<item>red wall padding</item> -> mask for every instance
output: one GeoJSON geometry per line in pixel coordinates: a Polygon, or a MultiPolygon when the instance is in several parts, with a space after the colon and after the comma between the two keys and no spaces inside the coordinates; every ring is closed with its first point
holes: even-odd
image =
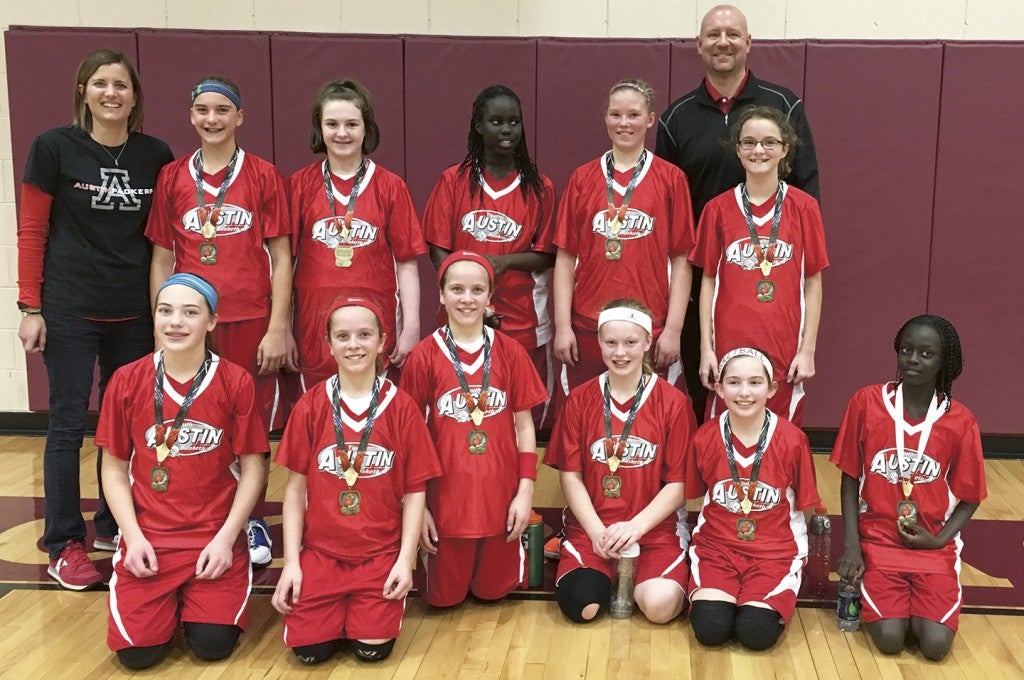
{"type": "Polygon", "coordinates": [[[937,44],[916,45],[810,44],[807,49],[806,100],[819,158],[823,213],[831,266],[823,276],[824,295],[822,324],[816,356],[817,377],[808,386],[807,423],[838,424],[850,394],[864,384],[892,379],[896,369],[891,340],[905,320],[928,309],[928,251],[932,220],[935,144],[938,123],[942,46],[937,44]],[[893,63],[913,78],[891,78],[893,63]],[[842,82],[842,97],[835,91],[842,82]]]}
{"type": "Polygon", "coordinates": [[[143,82],[146,96],[146,131],[165,140],[177,157],[192,152],[198,147],[198,137],[189,120],[190,92],[197,80],[205,75],[221,75],[232,79],[240,89],[244,112],[244,122],[238,133],[239,144],[247,151],[273,162],[275,145],[272,124],[270,51],[269,36],[261,34],[223,31],[211,32],[166,30],[162,31],[140,31],[138,35],[139,55],[138,68],[144,76],[143,82]]]}
{"type": "MultiPolygon", "coordinates": [[[[545,39],[537,41],[537,68],[538,123],[535,159],[541,171],[551,178],[558,192],[563,189],[572,170],[608,151],[611,145],[605,128],[603,115],[609,89],[619,80],[627,78],[640,78],[647,81],[659,92],[667,92],[669,80],[669,42],[652,40],[636,41],[615,40],[607,41],[545,39]]],[[[657,124],[648,133],[648,146],[653,150],[657,124]]]]}
{"type": "MultiPolygon", "coordinates": [[[[976,412],[986,434],[1021,434],[1019,366],[1006,360],[1024,333],[1018,292],[1024,285],[1016,253],[1024,252],[1024,232],[1008,214],[1019,193],[1024,132],[1018,122],[1024,54],[1020,44],[882,43],[758,41],[749,62],[757,76],[783,84],[805,98],[818,152],[824,217],[832,266],[824,275],[825,302],[817,355],[817,377],[808,385],[807,426],[836,428],[849,395],[861,385],[891,378],[895,371],[891,340],[902,321],[925,310],[948,316],[962,333],[967,361],[955,393],[976,412]]],[[[196,148],[196,137],[188,121],[188,89],[201,74],[224,71],[241,86],[247,116],[239,138],[245,148],[276,162],[286,175],[318,158],[308,151],[309,107],[315,90],[326,80],[352,76],[373,92],[382,141],[374,160],[404,176],[420,210],[442,169],[463,159],[472,102],[479,90],[497,82],[513,88],[522,98],[527,141],[540,169],[561,189],[572,170],[609,147],[601,115],[608,88],[620,77],[641,77],[656,87],[658,111],[699,83],[704,71],[692,41],[409,37],[138,30],[128,31],[14,27],[6,35],[15,175],[19,179],[31,141],[41,130],[70,121],[73,72],[80,58],[92,48],[109,45],[136,57],[145,82],[147,131],[167,140],[178,155],[196,148]]],[[[41,361],[29,361],[30,408],[46,409],[46,383],[41,361]]],[[[424,332],[433,327],[435,305],[432,269],[421,261],[424,332]]]]}
{"type": "Polygon", "coordinates": [[[401,38],[361,38],[347,37],[339,41],[335,35],[271,35],[273,119],[276,164],[286,176],[313,162],[323,160],[323,154],[314,155],[309,149],[310,109],[315,92],[326,82],[342,79],[354,79],[368,89],[373,97],[375,118],[380,129],[380,145],[373,155],[375,162],[404,177],[406,152],[404,115],[403,42],[401,38]]]}
{"type": "Polygon", "coordinates": [[[965,349],[964,373],[953,392],[974,410],[984,432],[1020,433],[1024,428],[1022,405],[1024,374],[1020,358],[1024,332],[1024,226],[1019,216],[1024,176],[1024,126],[1020,120],[1024,101],[1024,51],[1020,44],[958,44],[945,46],[936,164],[935,193],[927,310],[950,317],[959,330],[965,349]]]}

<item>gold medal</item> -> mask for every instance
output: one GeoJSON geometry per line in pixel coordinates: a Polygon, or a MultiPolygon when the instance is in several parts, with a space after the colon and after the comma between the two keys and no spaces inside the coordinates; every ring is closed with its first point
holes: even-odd
{"type": "Polygon", "coordinates": [[[749,497],[745,496],[740,502],[741,511],[746,515],[750,513],[752,509],[753,504],[749,497]]]}
{"type": "Polygon", "coordinates": [[[916,501],[908,500],[902,500],[897,503],[897,520],[899,524],[913,524],[917,523],[918,513],[918,506],[916,501]]]}
{"type": "Polygon", "coordinates": [[[170,452],[170,448],[167,446],[166,442],[162,442],[156,446],[156,455],[158,463],[162,463],[168,456],[170,452]]]}
{"type": "Polygon", "coordinates": [[[349,466],[343,474],[343,478],[350,487],[354,485],[358,478],[359,474],[353,466],[349,466]]]}
{"type": "Polygon", "coordinates": [[[470,415],[475,426],[479,427],[482,423],[484,417],[484,413],[478,406],[473,409],[470,415]]]}
{"type": "Polygon", "coordinates": [[[204,265],[213,265],[217,264],[217,245],[212,241],[208,240],[200,243],[199,248],[200,262],[204,265]]]}
{"type": "Polygon", "coordinates": [[[759,302],[771,302],[774,300],[775,286],[774,282],[770,279],[765,278],[758,281],[756,292],[756,297],[759,302]]]}
{"type": "Polygon", "coordinates": [[[617,471],[621,461],[617,455],[613,455],[607,459],[609,470],[613,473],[617,471]]]}
{"type": "Polygon", "coordinates": [[[905,498],[909,498],[913,490],[913,483],[907,480],[901,481],[903,493],[905,498]]]}
{"type": "Polygon", "coordinates": [[[350,246],[340,246],[340,245],[334,248],[335,260],[335,266],[344,268],[351,267],[354,256],[354,248],[350,246]]]}
{"type": "Polygon", "coordinates": [[[611,261],[617,261],[621,260],[622,250],[622,242],[618,237],[612,236],[606,238],[605,247],[605,259],[611,261]]]}
{"type": "Polygon", "coordinates": [[[621,224],[620,219],[616,216],[610,223],[610,235],[616,238],[621,228],[621,224]]]}
{"type": "Polygon", "coordinates": [[[747,517],[742,517],[737,522],[737,534],[739,539],[745,541],[755,541],[756,525],[756,521],[747,517]]]}
{"type": "Polygon", "coordinates": [[[151,468],[151,488],[155,491],[162,493],[168,491],[169,479],[169,470],[164,466],[158,465],[151,468]]]}
{"type": "Polygon", "coordinates": [[[487,446],[487,436],[485,431],[481,429],[476,429],[469,432],[467,439],[469,446],[469,450],[470,454],[477,455],[485,453],[487,446]]]}
{"type": "Polygon", "coordinates": [[[604,496],[608,498],[619,498],[621,495],[622,481],[620,477],[612,475],[603,476],[602,484],[604,496]]]}
{"type": "Polygon", "coordinates": [[[769,276],[771,272],[773,264],[766,258],[761,261],[759,266],[762,273],[765,278],[769,276]]]}
{"type": "Polygon", "coordinates": [[[343,515],[353,515],[358,514],[360,510],[361,500],[360,490],[348,490],[342,492],[339,497],[340,513],[343,515]]]}
{"type": "Polygon", "coordinates": [[[202,226],[201,231],[202,234],[205,239],[213,239],[216,234],[216,229],[211,221],[207,220],[202,226]]]}

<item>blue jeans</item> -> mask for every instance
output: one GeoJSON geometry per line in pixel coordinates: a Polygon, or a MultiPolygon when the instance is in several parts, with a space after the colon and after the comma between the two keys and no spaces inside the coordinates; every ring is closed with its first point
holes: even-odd
{"type": "MultiPolygon", "coordinates": [[[[125,321],[101,322],[43,311],[46,328],[46,342],[43,358],[47,369],[49,390],[49,420],[43,461],[45,522],[43,541],[52,559],[56,558],[69,540],[85,541],[86,532],[80,506],[80,452],[86,427],[88,406],[97,359],[100,367],[99,393],[101,404],[106,385],[116,369],[153,351],[152,319],[148,316],[125,321]]],[[[94,519],[96,536],[114,536],[117,532],[116,522],[110,512],[100,486],[99,496],[100,508],[94,519]]],[[[97,455],[97,475],[99,479],[102,455],[97,455]]]]}

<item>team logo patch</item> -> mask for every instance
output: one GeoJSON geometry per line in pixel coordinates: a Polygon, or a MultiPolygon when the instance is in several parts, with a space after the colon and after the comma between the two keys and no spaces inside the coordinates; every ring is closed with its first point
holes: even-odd
{"type": "MultiPolygon", "coordinates": [[[[618,468],[625,469],[640,468],[653,462],[657,453],[658,445],[630,434],[618,468]]],[[[607,458],[604,437],[591,443],[589,447],[591,460],[603,464],[607,464],[607,458]]],[[[617,448],[620,438],[614,435],[613,439],[617,448]]]]}
{"type": "MultiPolygon", "coordinates": [[[[438,398],[435,406],[438,414],[442,416],[452,418],[460,423],[470,422],[471,418],[461,388],[457,388],[443,394],[438,398]]],[[[484,408],[484,418],[492,417],[504,411],[507,406],[507,393],[492,386],[489,389],[487,402],[484,408]]],[[[470,384],[471,394],[477,394],[481,389],[481,384],[470,384]]]]}
{"type": "MultiPolygon", "coordinates": [[[[652,233],[654,228],[654,218],[630,206],[623,219],[616,237],[621,240],[632,240],[642,238],[652,233]]],[[[592,220],[592,231],[607,238],[612,237],[611,227],[604,210],[596,213],[592,220]]]]}
{"type": "MultiPolygon", "coordinates": [[[[731,479],[717,481],[711,491],[711,497],[713,501],[730,512],[741,513],[740,502],[744,496],[741,489],[737,487],[731,479]]],[[[768,510],[776,506],[781,502],[782,494],[780,490],[759,480],[751,496],[752,505],[752,511],[763,511],[768,510]]],[[[741,485],[749,484],[749,478],[741,478],[741,485]]]]}
{"type": "Polygon", "coordinates": [[[472,236],[478,242],[504,243],[516,241],[521,235],[523,230],[522,226],[501,212],[489,210],[476,210],[463,215],[461,221],[462,230],[472,236]]]}
{"type": "MultiPolygon", "coordinates": [[[[370,443],[367,448],[362,464],[358,471],[359,479],[379,477],[386,474],[393,468],[395,453],[383,447],[370,443]]],[[[345,471],[335,445],[331,444],[317,452],[318,470],[343,479],[345,471]]],[[[351,453],[346,452],[346,458],[352,463],[358,446],[358,441],[344,443],[351,453]]]]}
{"type": "MultiPolygon", "coordinates": [[[[221,206],[219,217],[215,226],[217,236],[229,236],[245,232],[253,227],[253,217],[251,212],[240,207],[226,203],[221,206]]],[[[200,219],[198,207],[189,210],[182,216],[182,223],[185,231],[201,234],[203,224],[200,219]]]]}
{"type": "Polygon", "coordinates": [[[940,463],[933,458],[924,453],[909,449],[904,449],[904,464],[901,470],[899,460],[895,447],[876,452],[871,460],[869,471],[883,477],[891,484],[898,484],[903,479],[915,484],[932,482],[942,476],[942,468],[940,463]]]}
{"type": "Polygon", "coordinates": [[[357,218],[353,218],[347,241],[343,241],[337,222],[334,218],[325,218],[315,222],[311,231],[311,238],[315,241],[322,243],[332,249],[340,245],[344,245],[356,248],[370,245],[376,241],[379,229],[369,223],[357,218]]]}
{"type": "MultiPolygon", "coordinates": [[[[746,237],[733,242],[726,249],[726,261],[739,266],[745,270],[755,270],[760,264],[750,238],[746,237]]],[[[793,245],[778,239],[775,246],[774,258],[772,260],[773,267],[787,263],[792,259],[794,251],[793,245]]],[[[762,248],[767,250],[770,238],[766,236],[759,236],[759,241],[762,248]]]]}
{"type": "MultiPolygon", "coordinates": [[[[214,450],[221,444],[224,430],[196,420],[186,419],[182,424],[177,438],[174,442],[170,442],[170,455],[178,457],[193,456],[204,454],[214,450]]],[[[153,449],[156,445],[155,426],[150,426],[145,433],[147,446],[153,449]]],[[[169,431],[173,423],[173,419],[164,421],[165,431],[169,431]]]]}

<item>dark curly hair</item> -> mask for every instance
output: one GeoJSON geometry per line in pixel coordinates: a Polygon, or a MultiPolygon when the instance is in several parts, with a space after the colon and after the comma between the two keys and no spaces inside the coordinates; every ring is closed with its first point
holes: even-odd
{"type": "MultiPolygon", "coordinates": [[[[470,173],[470,194],[473,199],[481,192],[480,179],[485,166],[485,153],[482,135],[476,130],[476,126],[482,122],[484,107],[488,102],[501,97],[507,97],[513,100],[521,113],[522,107],[520,100],[514,91],[504,85],[492,85],[480,92],[474,102],[467,140],[467,155],[460,164],[458,174],[470,173]]],[[[521,137],[513,153],[514,165],[521,178],[520,190],[526,198],[531,190],[539,199],[543,197],[543,188],[540,174],[530,156],[527,148],[525,127],[523,127],[521,137]]]]}
{"type": "MultiPolygon", "coordinates": [[[[912,318],[903,325],[895,336],[893,347],[898,354],[904,333],[911,327],[924,326],[933,329],[939,335],[941,343],[940,352],[940,366],[936,379],[936,390],[946,396],[946,410],[950,409],[951,389],[953,381],[962,373],[963,359],[961,343],[957,330],[947,319],[936,315],[924,314],[912,318]]],[[[901,382],[901,376],[897,375],[896,383],[901,382]]]]}

